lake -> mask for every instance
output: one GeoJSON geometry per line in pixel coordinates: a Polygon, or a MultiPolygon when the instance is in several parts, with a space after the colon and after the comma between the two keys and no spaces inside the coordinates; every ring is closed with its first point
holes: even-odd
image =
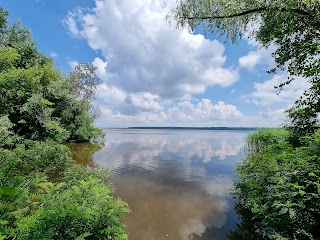
{"type": "Polygon", "coordinates": [[[112,181],[117,190],[115,195],[128,203],[132,212],[126,215],[123,220],[127,226],[129,234],[129,240],[159,240],[163,239],[180,240],[219,240],[228,239],[227,234],[234,229],[239,222],[239,218],[234,209],[234,202],[228,191],[232,186],[232,181],[236,176],[234,172],[236,165],[244,156],[244,138],[251,131],[241,130],[170,130],[160,129],[156,130],[132,129],[107,129],[105,139],[104,147],[86,144],[71,144],[74,158],[80,163],[111,170],[112,174],[112,181]]]}

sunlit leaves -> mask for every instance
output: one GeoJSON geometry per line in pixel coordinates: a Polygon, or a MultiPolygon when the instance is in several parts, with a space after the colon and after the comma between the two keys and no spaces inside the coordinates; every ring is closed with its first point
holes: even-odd
{"type": "Polygon", "coordinates": [[[7,71],[13,68],[14,66],[15,61],[20,58],[20,56],[15,49],[11,48],[5,48],[1,49],[0,47],[0,71],[7,71]]]}
{"type": "Polygon", "coordinates": [[[44,235],[49,239],[72,239],[89,236],[93,239],[109,236],[113,239],[127,239],[123,224],[120,220],[120,216],[128,211],[127,205],[120,200],[115,200],[112,196],[114,190],[109,181],[110,173],[103,170],[92,171],[80,166],[73,166],[69,151],[65,146],[51,142],[29,142],[27,146],[21,145],[12,150],[7,150],[0,155],[0,219],[5,220],[0,222],[0,231],[6,235],[20,239],[41,239],[44,235]],[[104,230],[110,228],[111,232],[107,236],[104,230]]]}
{"type": "Polygon", "coordinates": [[[91,103],[95,90],[99,80],[95,72],[95,68],[90,64],[80,64],[76,66],[74,71],[68,75],[64,75],[57,69],[53,68],[53,61],[38,51],[35,44],[31,39],[30,31],[22,27],[18,21],[11,26],[4,29],[3,36],[1,40],[0,53],[0,116],[7,115],[10,120],[13,124],[13,131],[24,137],[36,140],[52,139],[61,142],[69,140],[78,141],[88,141],[101,136],[101,131],[94,127],[93,123],[96,116],[91,111],[91,103]]]}
{"type": "Polygon", "coordinates": [[[85,234],[92,239],[104,238],[104,236],[109,236],[113,239],[127,239],[127,235],[123,230],[123,225],[119,218],[122,214],[128,211],[126,204],[119,200],[115,200],[111,197],[109,188],[100,183],[98,179],[92,178],[88,180],[81,180],[70,186],[63,184],[51,185],[46,189],[46,193],[41,198],[41,208],[32,215],[22,219],[19,223],[17,236],[21,239],[36,239],[40,236],[45,236],[49,239],[55,238],[58,239],[74,239],[85,234]],[[109,230],[106,234],[105,228],[109,230]]]}
{"type": "Polygon", "coordinates": [[[31,34],[29,30],[22,27],[17,20],[10,28],[6,24],[6,13],[0,6],[0,239],[103,239],[107,238],[116,239],[128,239],[120,218],[123,214],[129,211],[126,203],[113,198],[114,189],[109,181],[110,176],[108,172],[102,170],[92,171],[80,166],[75,166],[71,158],[71,154],[67,147],[59,143],[67,140],[80,141],[88,141],[101,135],[101,130],[94,127],[93,122],[96,116],[91,111],[91,101],[98,79],[91,65],[82,64],[69,75],[64,75],[57,69],[53,68],[53,61],[38,51],[35,44],[31,39],[31,34]]]}
{"type": "Polygon", "coordinates": [[[79,64],[75,66],[74,71],[71,73],[70,78],[72,90],[76,92],[79,95],[86,99],[91,100],[94,95],[97,86],[99,82],[99,79],[95,72],[96,68],[91,64],[79,63],[79,64]]]}
{"type": "Polygon", "coordinates": [[[4,186],[0,186],[0,195],[10,196],[14,196],[16,193],[16,192],[13,188],[4,186]]]}
{"type": "MultiPolygon", "coordinates": [[[[235,183],[235,195],[240,198],[241,205],[253,213],[253,218],[251,223],[254,227],[256,233],[271,239],[318,239],[320,235],[319,230],[320,193],[319,190],[320,181],[319,160],[320,143],[319,139],[320,133],[318,130],[314,135],[304,138],[304,147],[294,148],[288,141],[288,137],[289,133],[282,130],[270,130],[266,129],[249,135],[249,142],[251,146],[248,156],[238,165],[237,170],[239,177],[235,183]]],[[[241,235],[241,232],[237,232],[232,235],[241,235]]],[[[244,230],[239,228],[238,231],[244,230]]]]}

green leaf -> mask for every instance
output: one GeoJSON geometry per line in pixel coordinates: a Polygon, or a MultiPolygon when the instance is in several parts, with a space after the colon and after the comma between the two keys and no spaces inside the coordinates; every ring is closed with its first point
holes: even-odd
{"type": "Polygon", "coordinates": [[[292,220],[296,215],[295,211],[293,209],[289,209],[289,215],[292,220]]]}
{"type": "Polygon", "coordinates": [[[85,240],[85,238],[90,236],[93,234],[88,233],[84,233],[82,234],[76,238],[74,239],[77,240],[85,240]]]}
{"type": "Polygon", "coordinates": [[[13,196],[17,193],[16,192],[13,188],[10,187],[0,186],[0,195],[13,196]]]}

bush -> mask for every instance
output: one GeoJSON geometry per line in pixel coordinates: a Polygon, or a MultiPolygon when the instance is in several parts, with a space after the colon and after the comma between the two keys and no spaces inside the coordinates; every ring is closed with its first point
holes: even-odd
{"type": "Polygon", "coordinates": [[[66,146],[57,143],[51,142],[35,142],[31,141],[26,144],[21,144],[17,145],[15,149],[11,150],[3,150],[0,155],[0,167],[2,174],[0,180],[2,184],[7,184],[18,176],[28,177],[32,177],[36,173],[43,173],[52,181],[57,181],[61,179],[67,169],[72,166],[73,162],[71,158],[71,154],[69,150],[66,146]]]}
{"type": "Polygon", "coordinates": [[[120,220],[120,216],[129,211],[127,205],[122,201],[113,198],[114,189],[109,180],[110,172],[103,170],[90,170],[82,166],[74,165],[67,147],[53,142],[31,142],[19,145],[14,150],[3,150],[0,155],[0,234],[19,239],[76,239],[83,239],[87,237],[91,239],[127,239],[127,235],[124,230],[124,226],[120,220]]]}
{"type": "Polygon", "coordinates": [[[124,225],[120,222],[120,217],[123,213],[128,212],[127,205],[120,200],[116,200],[112,198],[112,191],[98,179],[90,177],[86,180],[80,180],[71,185],[64,183],[43,185],[46,194],[40,196],[40,204],[39,209],[35,213],[20,220],[18,224],[17,238],[22,240],[37,239],[75,239],[79,237],[88,236],[88,239],[115,239],[113,240],[127,239],[127,235],[123,229],[124,225]]]}
{"type": "Polygon", "coordinates": [[[265,236],[271,239],[318,239],[320,235],[320,171],[319,167],[320,161],[319,157],[320,147],[320,132],[316,132],[313,136],[304,139],[305,146],[295,148],[287,142],[289,134],[282,130],[277,133],[276,130],[265,130],[254,133],[248,138],[253,146],[254,151],[250,151],[248,155],[244,161],[238,165],[237,170],[239,177],[234,184],[235,188],[235,196],[239,198],[242,205],[251,211],[255,220],[255,227],[256,231],[261,237],[265,236]],[[257,146],[253,145],[257,142],[257,146]]]}
{"type": "Polygon", "coordinates": [[[266,148],[272,146],[276,146],[274,145],[280,146],[284,144],[288,144],[288,140],[290,135],[290,132],[284,129],[259,129],[259,130],[248,135],[246,140],[247,142],[248,150],[251,152],[257,152],[261,151],[266,148]]]}

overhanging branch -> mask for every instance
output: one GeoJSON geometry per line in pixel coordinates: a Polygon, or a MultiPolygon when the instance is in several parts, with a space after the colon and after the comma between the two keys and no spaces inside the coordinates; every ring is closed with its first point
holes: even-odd
{"type": "Polygon", "coordinates": [[[301,15],[305,16],[312,17],[316,24],[317,28],[320,28],[320,24],[319,20],[315,20],[313,15],[309,12],[301,9],[291,8],[292,9],[282,8],[277,8],[259,7],[261,8],[257,8],[248,10],[238,13],[236,13],[228,15],[208,16],[198,16],[194,17],[190,16],[184,16],[180,17],[181,19],[192,20],[207,20],[222,19],[233,18],[243,16],[254,13],[260,13],[268,10],[272,10],[276,12],[278,11],[283,12],[290,12],[301,15]]]}
{"type": "Polygon", "coordinates": [[[220,19],[231,18],[238,17],[246,15],[253,13],[257,13],[262,12],[268,9],[265,7],[260,7],[262,8],[258,8],[249,10],[242,12],[229,15],[221,16],[208,16],[190,17],[180,17],[190,20],[203,20],[216,19],[220,19]]]}

